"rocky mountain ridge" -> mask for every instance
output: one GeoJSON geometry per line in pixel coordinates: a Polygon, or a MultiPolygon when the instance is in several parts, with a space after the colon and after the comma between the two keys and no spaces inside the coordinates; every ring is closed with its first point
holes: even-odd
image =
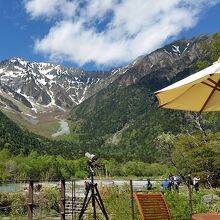
{"type": "Polygon", "coordinates": [[[67,68],[63,66],[47,63],[28,62],[20,58],[14,58],[0,62],[0,78],[1,76],[0,84],[1,98],[1,105],[7,107],[12,108],[15,110],[19,110],[7,104],[13,102],[15,106],[17,101],[18,101],[35,112],[42,111],[42,109],[52,107],[65,110],[77,105],[83,101],[87,95],[87,90],[93,85],[98,83],[102,78],[106,78],[109,74],[108,72],[88,72],[75,68],[67,68]]]}
{"type": "Polygon", "coordinates": [[[59,65],[48,63],[29,62],[21,58],[14,58],[0,62],[0,89],[1,93],[0,101],[2,106],[6,106],[15,110],[22,111],[12,105],[16,105],[13,99],[18,101],[35,112],[40,111],[45,108],[52,107],[63,109],[70,109],[79,104],[89,97],[115,81],[117,82],[119,86],[126,86],[134,84],[147,75],[153,75],[157,79],[158,69],[166,71],[160,71],[160,77],[162,76],[168,79],[172,78],[167,70],[172,68],[175,72],[177,69],[179,64],[178,60],[184,61],[184,65],[188,65],[192,60],[197,59],[199,55],[196,46],[201,41],[207,40],[207,37],[201,37],[190,40],[182,40],[176,41],[145,56],[139,57],[131,63],[123,67],[116,68],[109,71],[87,71],[77,68],[69,68],[59,65]],[[10,98],[5,95],[3,99],[3,93],[9,94],[10,98]],[[12,102],[14,104],[8,104],[12,102]]]}
{"type": "Polygon", "coordinates": [[[147,83],[148,86],[155,90],[162,87],[167,85],[171,81],[179,74],[187,69],[192,67],[197,60],[202,59],[205,55],[201,47],[201,43],[208,42],[210,41],[210,37],[205,35],[189,39],[184,39],[173,42],[160,48],[145,56],[143,56],[134,63],[126,72],[126,73],[117,78],[117,83],[121,86],[127,86],[138,83],[147,83]]]}

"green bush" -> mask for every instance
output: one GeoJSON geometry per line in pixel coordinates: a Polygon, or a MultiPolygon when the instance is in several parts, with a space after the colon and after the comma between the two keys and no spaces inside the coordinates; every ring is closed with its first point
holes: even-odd
{"type": "Polygon", "coordinates": [[[0,195],[0,214],[3,215],[10,215],[11,217],[20,216],[24,216],[27,211],[27,205],[26,196],[22,193],[19,192],[15,193],[1,192],[0,195]]]}

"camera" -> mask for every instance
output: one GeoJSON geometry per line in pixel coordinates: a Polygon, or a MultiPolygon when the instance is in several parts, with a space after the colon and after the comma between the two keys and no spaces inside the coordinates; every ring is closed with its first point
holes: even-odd
{"type": "Polygon", "coordinates": [[[86,152],[85,155],[89,160],[87,162],[88,178],[92,175],[93,176],[95,176],[95,173],[93,169],[94,168],[99,166],[96,164],[97,159],[98,159],[96,155],[92,154],[91,154],[88,152],[86,152]]]}
{"type": "Polygon", "coordinates": [[[94,162],[98,159],[96,155],[92,154],[91,154],[88,152],[86,152],[85,155],[91,162],[94,162]]]}

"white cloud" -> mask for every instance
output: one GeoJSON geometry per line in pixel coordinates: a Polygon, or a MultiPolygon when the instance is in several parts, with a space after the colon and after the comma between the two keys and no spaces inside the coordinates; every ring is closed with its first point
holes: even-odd
{"type": "Polygon", "coordinates": [[[175,36],[185,29],[192,28],[197,23],[200,13],[220,1],[218,0],[212,0],[208,2],[205,0],[156,0],[156,4],[154,0],[103,0],[77,0],[73,1],[67,0],[47,0],[46,4],[41,0],[26,0],[25,5],[26,11],[30,14],[32,18],[52,18],[56,20],[53,27],[50,29],[48,34],[35,42],[35,50],[45,54],[52,60],[66,60],[83,65],[89,62],[93,62],[99,65],[116,65],[130,61],[161,46],[169,37],[175,36]]]}
{"type": "Polygon", "coordinates": [[[76,9],[77,5],[74,1],[62,0],[24,0],[26,12],[30,14],[32,18],[40,17],[40,16],[48,18],[52,18],[54,16],[61,15],[64,17],[70,17],[74,16],[76,9]]]}

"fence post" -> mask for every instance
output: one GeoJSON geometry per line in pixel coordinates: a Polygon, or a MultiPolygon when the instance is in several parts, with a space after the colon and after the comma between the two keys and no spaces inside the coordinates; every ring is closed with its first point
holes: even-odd
{"type": "Polygon", "coordinates": [[[75,204],[76,200],[75,195],[75,180],[72,180],[72,220],[73,220],[73,217],[74,215],[76,220],[76,209],[75,204]]]}
{"type": "Polygon", "coordinates": [[[29,186],[28,201],[28,220],[33,220],[33,181],[31,180],[29,180],[29,186]]]}
{"type": "Polygon", "coordinates": [[[73,220],[73,212],[74,214],[73,209],[74,196],[73,193],[73,180],[71,180],[72,185],[71,188],[71,192],[72,196],[71,194],[72,198],[72,205],[71,210],[72,208],[71,213],[71,219],[73,220]]]}
{"type": "Polygon", "coordinates": [[[192,205],[192,187],[189,183],[188,185],[188,189],[189,197],[189,208],[190,220],[192,218],[192,214],[193,210],[192,205]]]}
{"type": "Polygon", "coordinates": [[[74,219],[76,220],[76,213],[77,215],[76,206],[77,206],[76,203],[77,202],[76,199],[76,181],[74,178],[74,214],[75,212],[74,219]]]}
{"type": "Polygon", "coordinates": [[[134,204],[133,189],[133,184],[131,179],[130,182],[130,199],[131,203],[130,204],[131,208],[132,220],[134,220],[134,204]]]}
{"type": "Polygon", "coordinates": [[[65,181],[63,178],[61,181],[61,210],[60,214],[61,216],[61,220],[65,220],[65,181]]]}

